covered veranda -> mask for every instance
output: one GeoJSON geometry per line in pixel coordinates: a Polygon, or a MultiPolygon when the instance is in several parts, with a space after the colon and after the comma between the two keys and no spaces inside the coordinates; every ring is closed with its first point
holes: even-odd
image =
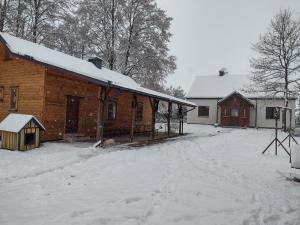
{"type": "Polygon", "coordinates": [[[186,113],[191,110],[194,110],[196,106],[194,103],[181,99],[170,96],[165,94],[141,87],[140,90],[135,90],[122,87],[117,87],[110,83],[106,86],[101,86],[101,90],[99,92],[99,101],[100,99],[98,120],[97,139],[98,146],[104,146],[105,141],[109,139],[113,139],[115,143],[120,143],[145,142],[180,136],[184,134],[184,124],[186,113]],[[129,117],[127,118],[129,122],[129,126],[124,129],[128,132],[116,135],[110,135],[105,132],[105,115],[108,105],[109,96],[112,89],[118,89],[127,93],[131,98],[129,107],[131,112],[129,117]],[[138,103],[137,99],[142,96],[147,99],[151,107],[151,123],[149,129],[144,129],[144,131],[140,132],[136,125],[136,115],[138,103]]]}

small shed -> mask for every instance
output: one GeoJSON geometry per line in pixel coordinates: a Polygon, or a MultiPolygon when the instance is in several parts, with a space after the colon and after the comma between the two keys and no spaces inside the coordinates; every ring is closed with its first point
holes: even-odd
{"type": "Polygon", "coordinates": [[[20,114],[10,113],[0,124],[0,128],[2,140],[1,148],[5,149],[25,151],[39,147],[40,143],[40,135],[41,131],[45,131],[44,127],[35,117],[31,115],[20,114]]]}

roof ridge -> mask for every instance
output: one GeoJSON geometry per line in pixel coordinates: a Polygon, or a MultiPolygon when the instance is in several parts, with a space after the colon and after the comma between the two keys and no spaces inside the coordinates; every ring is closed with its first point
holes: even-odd
{"type": "Polygon", "coordinates": [[[219,77],[234,76],[248,76],[252,74],[227,74],[223,76],[221,76],[218,74],[214,74],[210,75],[197,75],[194,77],[219,77]]]}
{"type": "Polygon", "coordinates": [[[87,61],[45,46],[41,44],[31,42],[4,32],[0,33],[0,42],[4,44],[9,52],[15,56],[41,64],[46,67],[50,67],[63,70],[65,72],[98,85],[107,86],[124,90],[129,92],[159,99],[163,101],[170,101],[191,106],[195,106],[194,103],[184,100],[159,92],[154,91],[147,88],[143,88],[133,79],[118,72],[110,70],[106,68],[99,69],[93,64],[87,61]]]}

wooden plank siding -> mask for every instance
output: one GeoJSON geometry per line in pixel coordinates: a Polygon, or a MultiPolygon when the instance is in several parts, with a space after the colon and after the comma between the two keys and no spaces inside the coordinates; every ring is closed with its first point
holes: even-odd
{"type": "MultiPolygon", "coordinates": [[[[80,97],[79,110],[78,133],[95,138],[97,133],[97,125],[99,113],[99,94],[102,88],[97,85],[57,71],[48,69],[46,73],[45,86],[46,94],[44,116],[45,119],[44,124],[46,128],[46,131],[44,140],[52,140],[61,139],[65,133],[66,121],[67,95],[80,97]]],[[[104,120],[104,132],[106,136],[128,133],[131,125],[131,106],[132,94],[130,93],[114,89],[109,92],[108,100],[105,105],[104,120]],[[117,102],[117,119],[112,121],[108,120],[108,102],[112,99],[117,102]]],[[[141,96],[137,96],[138,102],[143,102],[143,121],[137,121],[135,125],[135,131],[138,132],[150,131],[152,114],[150,103],[148,97],[141,96]]]]}
{"type": "Polygon", "coordinates": [[[238,95],[233,95],[220,104],[221,110],[221,126],[232,126],[245,127],[249,127],[250,121],[250,109],[251,105],[246,100],[242,98],[238,95]],[[232,110],[237,110],[238,114],[238,116],[233,118],[232,114],[232,110]]]}
{"type": "MultiPolygon", "coordinates": [[[[92,137],[96,137],[99,117],[99,94],[101,91],[101,86],[95,84],[81,79],[56,69],[46,67],[28,60],[21,59],[11,56],[9,56],[4,46],[0,43],[0,86],[4,86],[4,96],[3,101],[0,101],[0,122],[11,112],[27,114],[33,115],[45,126],[46,130],[41,137],[42,141],[57,140],[62,139],[65,133],[66,121],[66,112],[67,96],[75,96],[80,97],[79,108],[78,133],[92,137]],[[17,110],[10,110],[10,87],[18,86],[18,106],[17,110]]],[[[111,89],[108,99],[115,99],[117,102],[117,118],[113,121],[108,120],[107,103],[104,114],[105,127],[104,132],[105,136],[124,133],[128,133],[131,126],[131,117],[132,93],[111,89]]],[[[152,114],[150,102],[148,97],[137,95],[137,101],[143,103],[143,116],[142,121],[135,121],[135,132],[151,131],[151,122],[152,114]]]]}
{"type": "Polygon", "coordinates": [[[0,86],[4,87],[4,96],[3,101],[0,101],[0,121],[2,121],[8,114],[13,112],[18,113],[30,114],[36,116],[39,121],[43,122],[44,89],[45,67],[38,65],[26,60],[15,58],[7,58],[7,53],[3,45],[0,43],[0,86]],[[17,110],[10,110],[10,87],[18,87],[18,104],[17,110]]]}
{"type": "Polygon", "coordinates": [[[8,132],[4,131],[0,132],[3,134],[1,134],[2,138],[2,141],[1,148],[11,150],[17,150],[18,148],[18,134],[16,133],[8,132]]]}
{"type": "Polygon", "coordinates": [[[66,121],[67,95],[80,97],[79,104],[79,109],[78,132],[87,136],[96,137],[97,119],[99,107],[98,92],[98,86],[71,76],[66,75],[58,71],[48,69],[46,73],[45,86],[46,93],[45,100],[44,119],[45,117],[44,126],[46,127],[46,131],[44,140],[51,140],[62,139],[65,133],[66,121]]]}
{"type": "Polygon", "coordinates": [[[20,144],[19,149],[22,151],[24,151],[32,149],[39,147],[40,143],[40,130],[38,126],[32,121],[31,121],[21,130],[19,135],[20,139],[20,144]],[[25,145],[25,136],[26,132],[28,134],[34,134],[35,136],[35,143],[31,145],[25,145]]]}
{"type": "MultiPolygon", "coordinates": [[[[124,92],[117,90],[112,90],[110,93],[107,104],[110,99],[117,102],[117,113],[116,120],[112,120],[112,121],[108,119],[108,108],[106,104],[105,111],[105,121],[104,132],[105,136],[123,134],[129,134],[131,126],[132,108],[132,93],[124,92]]],[[[152,111],[150,102],[148,97],[137,95],[137,103],[143,103],[143,117],[141,121],[135,121],[135,133],[143,132],[147,132],[151,131],[152,111]]]]}

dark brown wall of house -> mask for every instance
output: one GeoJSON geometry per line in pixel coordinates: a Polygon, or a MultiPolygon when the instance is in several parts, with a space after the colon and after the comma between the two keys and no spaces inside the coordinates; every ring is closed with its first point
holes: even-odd
{"type": "Polygon", "coordinates": [[[58,71],[52,70],[47,70],[45,82],[46,97],[45,98],[45,119],[44,124],[47,130],[45,136],[45,140],[54,140],[63,138],[65,132],[66,120],[67,96],[76,96],[80,97],[79,104],[79,109],[78,132],[88,136],[96,137],[97,119],[99,105],[98,96],[98,86],[94,84],[66,75],[58,71]]]}
{"type": "MultiPolygon", "coordinates": [[[[106,107],[105,114],[105,129],[106,135],[115,134],[125,134],[129,133],[131,127],[132,113],[132,107],[133,95],[132,93],[124,92],[117,90],[111,90],[108,100],[113,99],[113,100],[117,99],[117,116],[116,120],[112,121],[108,120],[108,107],[106,107]]],[[[152,112],[150,102],[148,97],[142,96],[137,95],[137,102],[143,103],[143,121],[135,121],[135,132],[143,132],[151,130],[151,126],[152,112]]]]}
{"type": "Polygon", "coordinates": [[[17,113],[32,114],[36,116],[43,123],[43,116],[42,111],[44,103],[44,87],[45,69],[44,67],[30,62],[26,60],[15,58],[17,57],[8,57],[6,50],[0,42],[0,86],[4,86],[4,97],[3,101],[0,101],[0,122],[10,113],[17,113]],[[17,110],[10,110],[10,87],[18,85],[18,105],[17,110]]]}
{"type": "Polygon", "coordinates": [[[220,104],[221,108],[221,125],[224,126],[235,126],[233,120],[237,119],[237,124],[235,125],[242,127],[249,127],[250,119],[250,109],[251,105],[246,101],[238,95],[234,95],[229,98],[220,104]],[[237,109],[239,110],[239,114],[238,118],[233,118],[231,116],[231,109],[237,109]],[[227,112],[227,116],[225,116],[225,109],[227,112]],[[244,113],[244,109],[245,111],[245,116],[244,113]]]}
{"type": "MultiPolygon", "coordinates": [[[[67,95],[80,97],[79,110],[78,132],[87,136],[96,137],[98,116],[99,112],[99,98],[98,98],[101,88],[94,84],[70,76],[54,70],[48,70],[45,81],[45,90],[46,95],[45,102],[45,126],[47,130],[45,136],[45,140],[52,140],[61,139],[65,131],[66,121],[67,95]]],[[[118,90],[112,89],[110,92],[105,109],[104,115],[105,123],[105,136],[124,134],[129,133],[131,125],[132,109],[131,110],[132,100],[132,94],[118,90]],[[110,99],[112,99],[117,102],[117,116],[115,121],[108,121],[108,108],[107,106],[110,99]]],[[[135,130],[138,132],[150,131],[151,127],[151,108],[149,100],[147,97],[137,96],[138,102],[143,102],[143,120],[135,122],[135,130]]]]}

